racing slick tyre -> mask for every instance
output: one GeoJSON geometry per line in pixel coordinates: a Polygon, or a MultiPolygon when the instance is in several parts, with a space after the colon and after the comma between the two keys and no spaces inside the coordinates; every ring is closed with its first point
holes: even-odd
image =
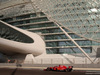
{"type": "Polygon", "coordinates": [[[48,66],[47,71],[50,71],[50,68],[48,66]]]}
{"type": "Polygon", "coordinates": [[[68,72],[71,72],[72,70],[73,69],[68,69],[68,72]]]}
{"type": "Polygon", "coordinates": [[[67,72],[69,70],[65,69],[64,72],[67,72]]]}
{"type": "Polygon", "coordinates": [[[58,69],[56,67],[56,71],[58,71],[58,69]]]}

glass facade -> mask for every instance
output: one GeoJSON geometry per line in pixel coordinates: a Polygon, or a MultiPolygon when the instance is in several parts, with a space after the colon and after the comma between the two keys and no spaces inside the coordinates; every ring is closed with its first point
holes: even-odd
{"type": "MultiPolygon", "coordinates": [[[[99,16],[100,12],[99,7],[100,6],[99,4],[100,3],[99,0],[65,0],[35,0],[35,2],[39,8],[40,8],[45,11],[43,12],[39,11],[38,12],[36,8],[36,12],[32,12],[33,9],[30,3],[24,5],[26,6],[23,6],[23,11],[30,6],[31,6],[30,8],[31,12],[26,13],[28,12],[23,13],[21,12],[18,16],[18,14],[13,16],[14,15],[10,12],[9,12],[10,14],[9,15],[13,15],[11,17],[4,17],[3,19],[1,16],[1,20],[2,20],[12,25],[20,28],[23,29],[33,32],[38,33],[42,36],[46,44],[46,50],[48,54],[62,54],[83,53],[77,47],[65,34],[56,24],[53,20],[57,21],[57,22],[70,36],[86,53],[92,53],[92,46],[99,46],[100,44],[100,43],[96,42],[99,38],[100,40],[100,31],[99,26],[100,28],[99,16]],[[88,40],[91,39],[95,41],[88,40]],[[98,3],[97,5],[96,1],[97,1],[98,3]],[[51,17],[48,17],[49,16],[51,17]]],[[[18,8],[17,10],[19,10],[19,8],[18,7],[22,5],[18,5],[10,9],[15,10],[15,8],[18,8]]],[[[8,14],[8,13],[7,12],[6,16],[8,16],[8,14]]],[[[14,14],[18,12],[16,11],[16,12],[14,14]]],[[[34,6],[35,8],[35,5],[34,6]]],[[[8,12],[8,9],[7,10],[8,12]]]]}
{"type": "Polygon", "coordinates": [[[100,7],[99,9],[100,5],[100,0],[51,0],[45,1],[47,0],[42,0],[40,1],[39,0],[35,1],[35,2],[39,8],[40,7],[45,13],[45,14],[49,15],[53,20],[55,20],[63,26],[67,27],[68,28],[73,32],[85,37],[85,38],[92,39],[98,42],[100,38],[100,34],[99,36],[100,31],[99,26],[100,28],[100,7]],[[94,35],[92,35],[88,33],[92,33],[94,35]]]}
{"type": "Polygon", "coordinates": [[[25,35],[22,33],[18,31],[17,31],[10,27],[5,25],[2,23],[0,23],[0,38],[2,38],[14,41],[25,43],[33,43],[35,41],[29,37],[26,35],[25,35]]]}
{"type": "MultiPolygon", "coordinates": [[[[47,49],[47,53],[50,54],[70,54],[75,53],[73,54],[83,53],[78,49],[80,48],[75,47],[77,48],[61,48],[57,49],[59,48],[51,49],[47,49]]],[[[82,48],[82,50],[83,48],[86,53],[91,53],[92,51],[91,47],[87,47],[85,48],[86,47],[82,48]]]]}

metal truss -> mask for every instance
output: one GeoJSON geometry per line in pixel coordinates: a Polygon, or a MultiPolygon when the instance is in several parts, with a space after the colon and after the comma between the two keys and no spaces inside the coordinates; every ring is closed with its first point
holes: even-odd
{"type": "Polygon", "coordinates": [[[100,20],[99,16],[100,12],[99,6],[100,8],[100,2],[97,0],[33,0],[33,3],[37,5],[35,6],[39,6],[41,10],[47,14],[48,14],[49,17],[51,17],[59,23],[68,28],[70,28],[68,29],[73,31],[71,32],[73,32],[80,35],[81,36],[88,39],[98,42],[100,42],[99,40],[100,38],[100,25],[99,20],[100,20]]]}

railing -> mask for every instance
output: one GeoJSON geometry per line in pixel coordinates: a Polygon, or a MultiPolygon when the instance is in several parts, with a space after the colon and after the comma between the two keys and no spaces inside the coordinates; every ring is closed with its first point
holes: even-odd
{"type": "MultiPolygon", "coordinates": [[[[23,64],[93,64],[86,58],[68,58],[70,59],[66,58],[67,59],[59,58],[40,58],[42,59],[38,58],[34,60],[24,61],[23,64]]],[[[96,58],[97,59],[92,59],[94,62],[94,64],[100,64],[100,59],[96,58]]]]}
{"type": "Polygon", "coordinates": [[[13,63],[0,63],[0,67],[5,67],[3,66],[10,67],[18,67],[15,65],[20,64],[23,66],[21,67],[39,67],[44,68],[42,67],[56,66],[60,64],[62,64],[66,66],[72,65],[73,66],[75,67],[73,68],[100,68],[100,59],[97,58],[95,59],[94,60],[95,63],[91,63],[87,58],[77,59],[79,58],[71,58],[68,60],[67,58],[67,60],[60,58],[51,59],[49,58],[40,58],[42,59],[39,58],[35,59],[35,62],[34,60],[26,61],[22,62],[24,63],[15,63],[17,62],[13,63]]]}

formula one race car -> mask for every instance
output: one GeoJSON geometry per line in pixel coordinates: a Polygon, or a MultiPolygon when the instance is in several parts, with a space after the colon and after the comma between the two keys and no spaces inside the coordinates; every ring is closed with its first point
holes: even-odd
{"type": "Polygon", "coordinates": [[[69,66],[67,67],[63,65],[59,65],[59,66],[50,67],[46,67],[48,68],[43,70],[46,71],[60,71],[71,72],[73,70],[73,66],[69,66]]]}

